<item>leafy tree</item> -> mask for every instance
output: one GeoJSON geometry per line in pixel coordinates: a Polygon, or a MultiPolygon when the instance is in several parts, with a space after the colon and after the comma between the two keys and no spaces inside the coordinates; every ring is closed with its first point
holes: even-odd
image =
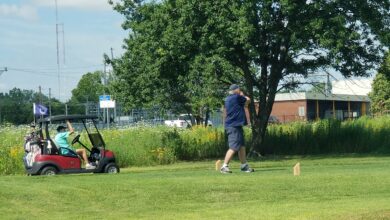
{"type": "Polygon", "coordinates": [[[105,92],[105,88],[103,84],[102,85],[103,72],[99,71],[92,72],[94,73],[89,72],[83,75],[79,82],[78,83],[76,88],[72,90],[72,93],[71,102],[79,103],[94,102],[96,102],[95,103],[99,101],[99,95],[101,95],[105,92]]]}
{"type": "MultiPolygon", "coordinates": [[[[43,94],[41,95],[31,90],[23,90],[18,88],[14,88],[7,93],[0,93],[0,124],[6,122],[14,124],[26,124],[31,122],[34,120],[33,113],[33,103],[38,103],[42,102],[45,106],[49,107],[49,98],[43,94]]],[[[52,114],[62,114],[63,104],[55,99],[51,99],[52,114]]]]}
{"type": "Polygon", "coordinates": [[[372,101],[371,106],[371,111],[375,114],[382,114],[387,111],[390,110],[390,53],[388,53],[377,74],[373,82],[372,87],[372,91],[369,95],[372,101]]]}
{"type": "Polygon", "coordinates": [[[161,1],[123,0],[113,7],[127,18],[122,27],[130,32],[125,42],[126,53],[119,59],[112,62],[121,86],[119,92],[124,101],[130,105],[157,103],[165,107],[188,106],[195,99],[206,97],[222,100],[222,93],[230,83],[242,83],[252,100],[257,100],[258,106],[253,102],[249,105],[253,139],[253,147],[260,147],[263,139],[276,94],[286,77],[293,74],[305,77],[321,68],[333,68],[345,76],[368,76],[371,70],[377,66],[383,53],[383,45],[389,45],[390,39],[389,14],[390,4],[389,0],[374,0],[370,1],[358,0],[311,0],[305,1],[275,0],[250,0],[246,1],[234,0],[169,0],[161,1]],[[202,87],[209,88],[202,91],[202,87]]]}
{"type": "Polygon", "coordinates": [[[102,80],[104,76],[101,71],[97,71],[93,72],[89,72],[83,75],[79,81],[75,89],[72,90],[72,95],[71,99],[67,102],[68,106],[68,114],[85,114],[85,105],[90,102],[97,103],[99,100],[99,96],[105,93],[106,88],[103,84],[102,80]]]}
{"type": "MultiPolygon", "coordinates": [[[[124,54],[123,58],[116,60],[112,63],[118,80],[112,83],[117,99],[126,105],[127,109],[141,107],[151,107],[157,105],[165,109],[172,110],[177,113],[184,112],[200,115],[204,109],[214,109],[221,106],[222,102],[221,98],[225,88],[221,89],[220,80],[226,77],[221,74],[227,72],[235,68],[230,65],[217,55],[212,57],[200,55],[195,57],[193,55],[198,49],[197,42],[193,41],[191,33],[187,33],[187,28],[180,23],[172,22],[171,17],[165,15],[174,8],[167,10],[163,5],[155,4],[149,4],[139,9],[151,16],[156,17],[152,20],[139,21],[136,19],[125,23],[124,27],[138,33],[142,33],[142,37],[130,36],[126,46],[128,52],[124,54]],[[220,79],[216,79],[216,74],[220,75],[220,79]],[[180,51],[186,51],[185,55],[180,51]]],[[[127,10],[123,8],[118,5],[117,10],[127,10]]],[[[225,81],[226,87],[231,81],[225,81]]],[[[123,4],[132,4],[130,1],[123,4]]]]}

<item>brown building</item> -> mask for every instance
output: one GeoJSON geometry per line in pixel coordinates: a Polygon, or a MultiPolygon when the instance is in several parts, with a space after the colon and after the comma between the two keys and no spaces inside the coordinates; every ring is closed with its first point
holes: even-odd
{"type": "Polygon", "coordinates": [[[281,93],[276,95],[271,116],[276,117],[280,122],[303,121],[307,121],[319,119],[333,118],[341,120],[352,118],[357,118],[369,114],[370,99],[366,96],[360,95],[348,95],[332,94],[327,96],[320,93],[298,92],[300,93],[281,93]]]}

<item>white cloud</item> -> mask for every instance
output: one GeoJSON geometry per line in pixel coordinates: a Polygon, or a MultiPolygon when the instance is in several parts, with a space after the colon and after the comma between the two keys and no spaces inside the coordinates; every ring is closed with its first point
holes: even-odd
{"type": "Polygon", "coordinates": [[[38,17],[37,11],[35,10],[37,9],[32,6],[28,5],[18,5],[4,4],[0,4],[0,17],[7,17],[7,18],[11,17],[15,18],[14,17],[22,18],[28,20],[36,20],[38,17]]]}
{"type": "MultiPolygon", "coordinates": [[[[112,10],[111,6],[108,2],[108,0],[57,0],[58,7],[61,8],[74,8],[88,10],[112,10]]],[[[54,7],[55,5],[55,1],[53,0],[32,0],[33,3],[39,6],[50,7],[54,7]]]]}

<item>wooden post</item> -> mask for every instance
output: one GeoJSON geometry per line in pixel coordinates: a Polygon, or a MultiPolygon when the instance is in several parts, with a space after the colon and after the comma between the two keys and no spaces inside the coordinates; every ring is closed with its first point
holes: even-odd
{"type": "Polygon", "coordinates": [[[368,113],[365,111],[367,111],[366,108],[366,103],[364,102],[362,102],[361,107],[361,115],[364,116],[368,113]]]}
{"type": "Polygon", "coordinates": [[[335,104],[335,100],[333,100],[333,118],[336,119],[336,113],[335,104]]]}
{"type": "Polygon", "coordinates": [[[348,118],[351,119],[351,110],[350,101],[348,101],[348,118]]]}

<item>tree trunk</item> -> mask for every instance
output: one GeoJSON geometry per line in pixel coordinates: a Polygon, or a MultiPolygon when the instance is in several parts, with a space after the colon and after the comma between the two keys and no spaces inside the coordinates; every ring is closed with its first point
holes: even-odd
{"type": "Polygon", "coordinates": [[[272,109],[276,92],[272,93],[269,93],[267,101],[264,105],[259,104],[257,108],[257,112],[256,113],[252,113],[249,115],[253,115],[258,116],[251,120],[252,122],[252,141],[251,146],[250,153],[253,153],[253,151],[257,151],[261,154],[267,154],[272,153],[272,149],[267,146],[264,146],[263,143],[266,132],[267,126],[268,126],[268,122],[272,109]]]}
{"type": "Polygon", "coordinates": [[[206,106],[205,119],[205,121],[204,124],[206,128],[208,126],[208,122],[210,114],[210,110],[208,106],[206,106]]]}

